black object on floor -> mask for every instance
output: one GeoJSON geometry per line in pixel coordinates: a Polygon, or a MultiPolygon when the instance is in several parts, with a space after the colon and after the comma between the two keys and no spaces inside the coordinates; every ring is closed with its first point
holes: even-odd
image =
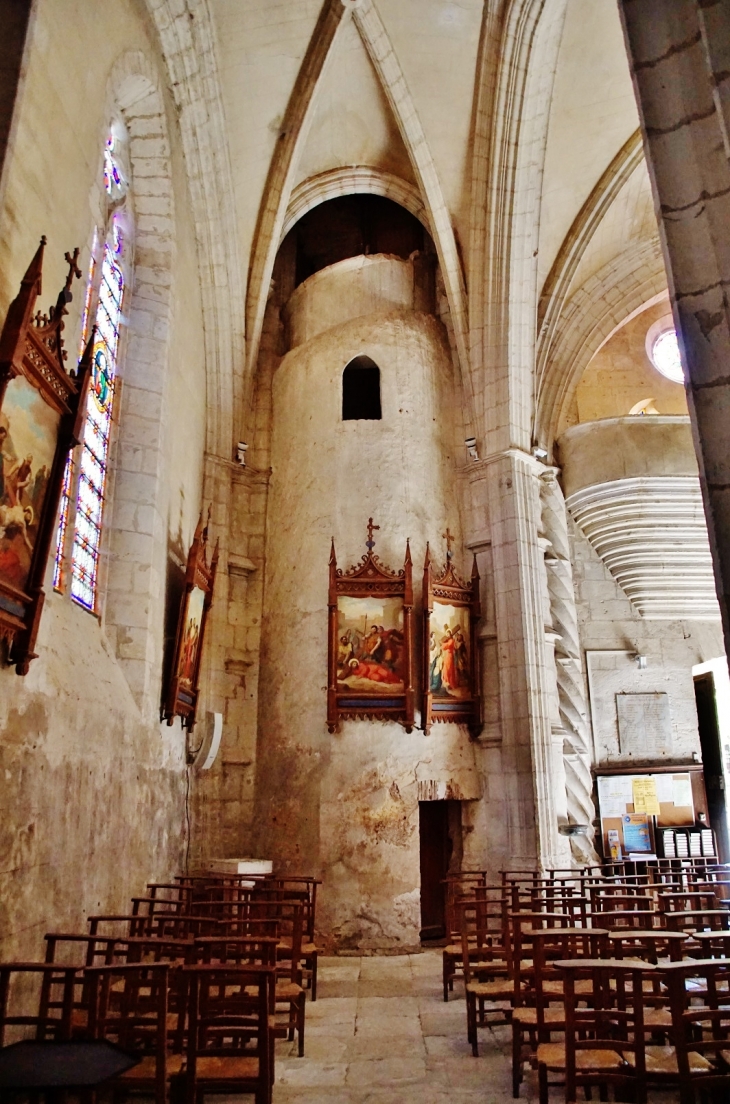
{"type": "Polygon", "coordinates": [[[103,1040],[61,1042],[34,1040],[24,1040],[0,1049],[0,1089],[29,1089],[93,1087],[121,1074],[137,1065],[140,1059],[103,1040]]]}

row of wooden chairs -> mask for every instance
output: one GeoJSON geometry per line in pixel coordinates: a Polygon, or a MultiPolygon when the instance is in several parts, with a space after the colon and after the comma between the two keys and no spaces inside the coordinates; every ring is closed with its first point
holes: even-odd
{"type": "Polygon", "coordinates": [[[145,897],[134,898],[130,913],[91,916],[87,933],[47,933],[45,963],[0,963],[0,1047],[29,1032],[38,1039],[72,1040],[107,1039],[137,1054],[141,1061],[118,1080],[117,1090],[154,1093],[159,1104],[165,1104],[172,1085],[179,1084],[189,1104],[209,1092],[252,1092],[258,1104],[270,1101],[274,1077],[274,1039],[297,1039],[299,1055],[304,1055],[306,990],[316,998],[317,949],[313,937],[317,884],[314,879],[275,879],[246,884],[242,878],[184,876],[169,884],[149,883],[145,897]]]}

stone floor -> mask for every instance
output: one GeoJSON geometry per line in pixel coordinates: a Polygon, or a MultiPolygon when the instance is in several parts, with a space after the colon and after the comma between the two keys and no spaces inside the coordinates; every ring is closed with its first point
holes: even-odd
{"type": "MultiPolygon", "coordinates": [[[[278,1043],[274,1104],[431,1104],[500,1104],[512,1101],[511,1088],[510,1030],[505,1027],[480,1031],[480,1056],[474,1059],[466,1041],[466,1014],[460,981],[447,1005],[441,996],[441,952],[428,950],[421,954],[392,957],[330,958],[320,959],[318,1001],[307,1005],[305,1057],[296,1058],[296,1044],[278,1043]]],[[[537,1098],[536,1075],[528,1072],[520,1100],[534,1103],[537,1098]]]]}

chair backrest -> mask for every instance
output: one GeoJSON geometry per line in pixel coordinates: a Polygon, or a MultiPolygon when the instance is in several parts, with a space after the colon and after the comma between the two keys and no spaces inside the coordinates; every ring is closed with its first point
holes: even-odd
{"type": "Polygon", "coordinates": [[[730,960],[711,959],[677,962],[665,967],[661,975],[669,990],[672,1018],[672,1032],[679,1076],[680,1101],[684,1104],[694,1104],[697,1092],[724,1090],[711,1098],[725,1101],[730,1093],[730,1073],[727,1062],[721,1056],[730,1052],[730,1008],[727,1003],[730,990],[730,960]],[[699,1064],[704,1064],[706,1069],[698,1069],[699,1064]]]}
{"type": "MultiPolygon", "coordinates": [[[[167,1077],[168,1043],[168,1011],[170,1003],[170,983],[180,972],[166,962],[134,965],[124,964],[88,968],[87,975],[91,989],[89,1022],[92,1038],[109,1040],[141,1058],[154,1057],[154,1077],[157,1099],[164,1100],[167,1077]]],[[[181,1008],[177,1017],[185,1017],[181,1008]]]]}
{"type": "Polygon", "coordinates": [[[557,960],[554,967],[564,976],[565,1032],[565,1101],[578,1101],[578,1086],[585,1088],[595,1084],[629,1087],[634,1100],[646,1100],[646,1063],[644,1009],[644,981],[655,968],[648,964],[606,959],[557,960]],[[596,1060],[595,1052],[601,1052],[608,1059],[615,1058],[614,1062],[596,1060]]]}
{"type": "Polygon", "coordinates": [[[74,1006],[83,986],[83,971],[77,967],[48,963],[0,963],[0,1047],[23,1038],[33,1037],[40,1040],[67,1040],[71,1038],[74,1006]]]}
{"type": "Polygon", "coordinates": [[[45,934],[46,947],[45,962],[82,966],[101,965],[113,961],[115,948],[119,937],[111,936],[88,935],[77,933],[52,933],[45,934]]]}
{"type": "MultiPolygon", "coordinates": [[[[205,1057],[224,1058],[249,1057],[258,1058],[258,1078],[261,1088],[257,1099],[268,1099],[271,1066],[270,1059],[271,1033],[269,1027],[269,1013],[275,974],[272,968],[249,969],[245,967],[196,965],[183,968],[182,974],[187,984],[189,1025],[186,1051],[187,1067],[187,1100],[194,1101],[197,1096],[198,1059],[205,1057]]],[[[220,1080],[225,1080],[225,1068],[222,1062],[220,1080]]]]}
{"type": "Polygon", "coordinates": [[[263,936],[234,936],[225,938],[213,937],[201,937],[195,941],[195,958],[198,963],[207,964],[221,964],[276,967],[278,938],[263,936]]]}

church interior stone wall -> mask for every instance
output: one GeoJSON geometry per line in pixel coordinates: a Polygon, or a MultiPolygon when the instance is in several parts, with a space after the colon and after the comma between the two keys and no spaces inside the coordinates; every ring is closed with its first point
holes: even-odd
{"type": "MultiPolygon", "coordinates": [[[[460,804],[452,861],[466,869],[543,868],[595,860],[595,770],[629,761],[619,745],[615,698],[620,693],[668,693],[671,746],[646,758],[695,765],[701,757],[692,668],[722,661],[728,629],[725,531],[724,306],[689,307],[709,258],[722,269],[727,221],[717,215],[696,250],[663,223],[670,153],[653,145],[651,62],[632,83],[631,60],[651,46],[632,0],[509,0],[299,0],[211,5],[200,0],[32,0],[0,92],[13,105],[0,164],[0,320],[4,317],[42,234],[47,234],[41,303],[44,310],[64,283],[64,250],[81,249],[65,333],[69,367],[77,361],[93,233],[123,209],[130,236],[96,613],[54,590],[50,562],[36,658],[22,679],[3,660],[0,670],[0,940],[4,957],[36,955],[49,925],[77,927],[96,909],[112,910],[154,878],[255,852],[284,870],[322,877],[320,937],[328,949],[394,952],[418,947],[421,927],[419,806],[436,800],[460,804]],[[400,569],[409,540],[415,587],[415,668],[421,659],[421,574],[427,547],[440,567],[452,539],[455,569],[468,578],[475,559],[480,575],[481,730],[447,722],[408,732],[394,721],[349,719],[327,732],[328,563],[332,541],[342,570],[361,560],[372,517],[376,555],[400,569]],[[186,558],[201,515],[220,554],[193,731],[160,722],[160,709],[186,558]],[[343,371],[362,356],[379,368],[381,417],[343,418],[343,371]],[[650,359],[646,333],[672,314],[678,327],[685,385],[661,376],[650,359]],[[126,152],[125,205],[103,183],[105,144],[116,128],[126,152]],[[209,770],[193,762],[216,713],[222,719],[221,749],[209,770]]],[[[697,184],[705,171],[724,181],[717,134],[709,157],[687,156],[698,195],[730,193],[697,184]]],[[[697,31],[698,51],[709,6],[675,0],[697,31]]],[[[646,0],[667,37],[678,30],[660,4],[646,0]]],[[[727,132],[721,108],[705,105],[712,127],[727,132]]],[[[709,46],[692,64],[713,65],[709,46]]]]}

